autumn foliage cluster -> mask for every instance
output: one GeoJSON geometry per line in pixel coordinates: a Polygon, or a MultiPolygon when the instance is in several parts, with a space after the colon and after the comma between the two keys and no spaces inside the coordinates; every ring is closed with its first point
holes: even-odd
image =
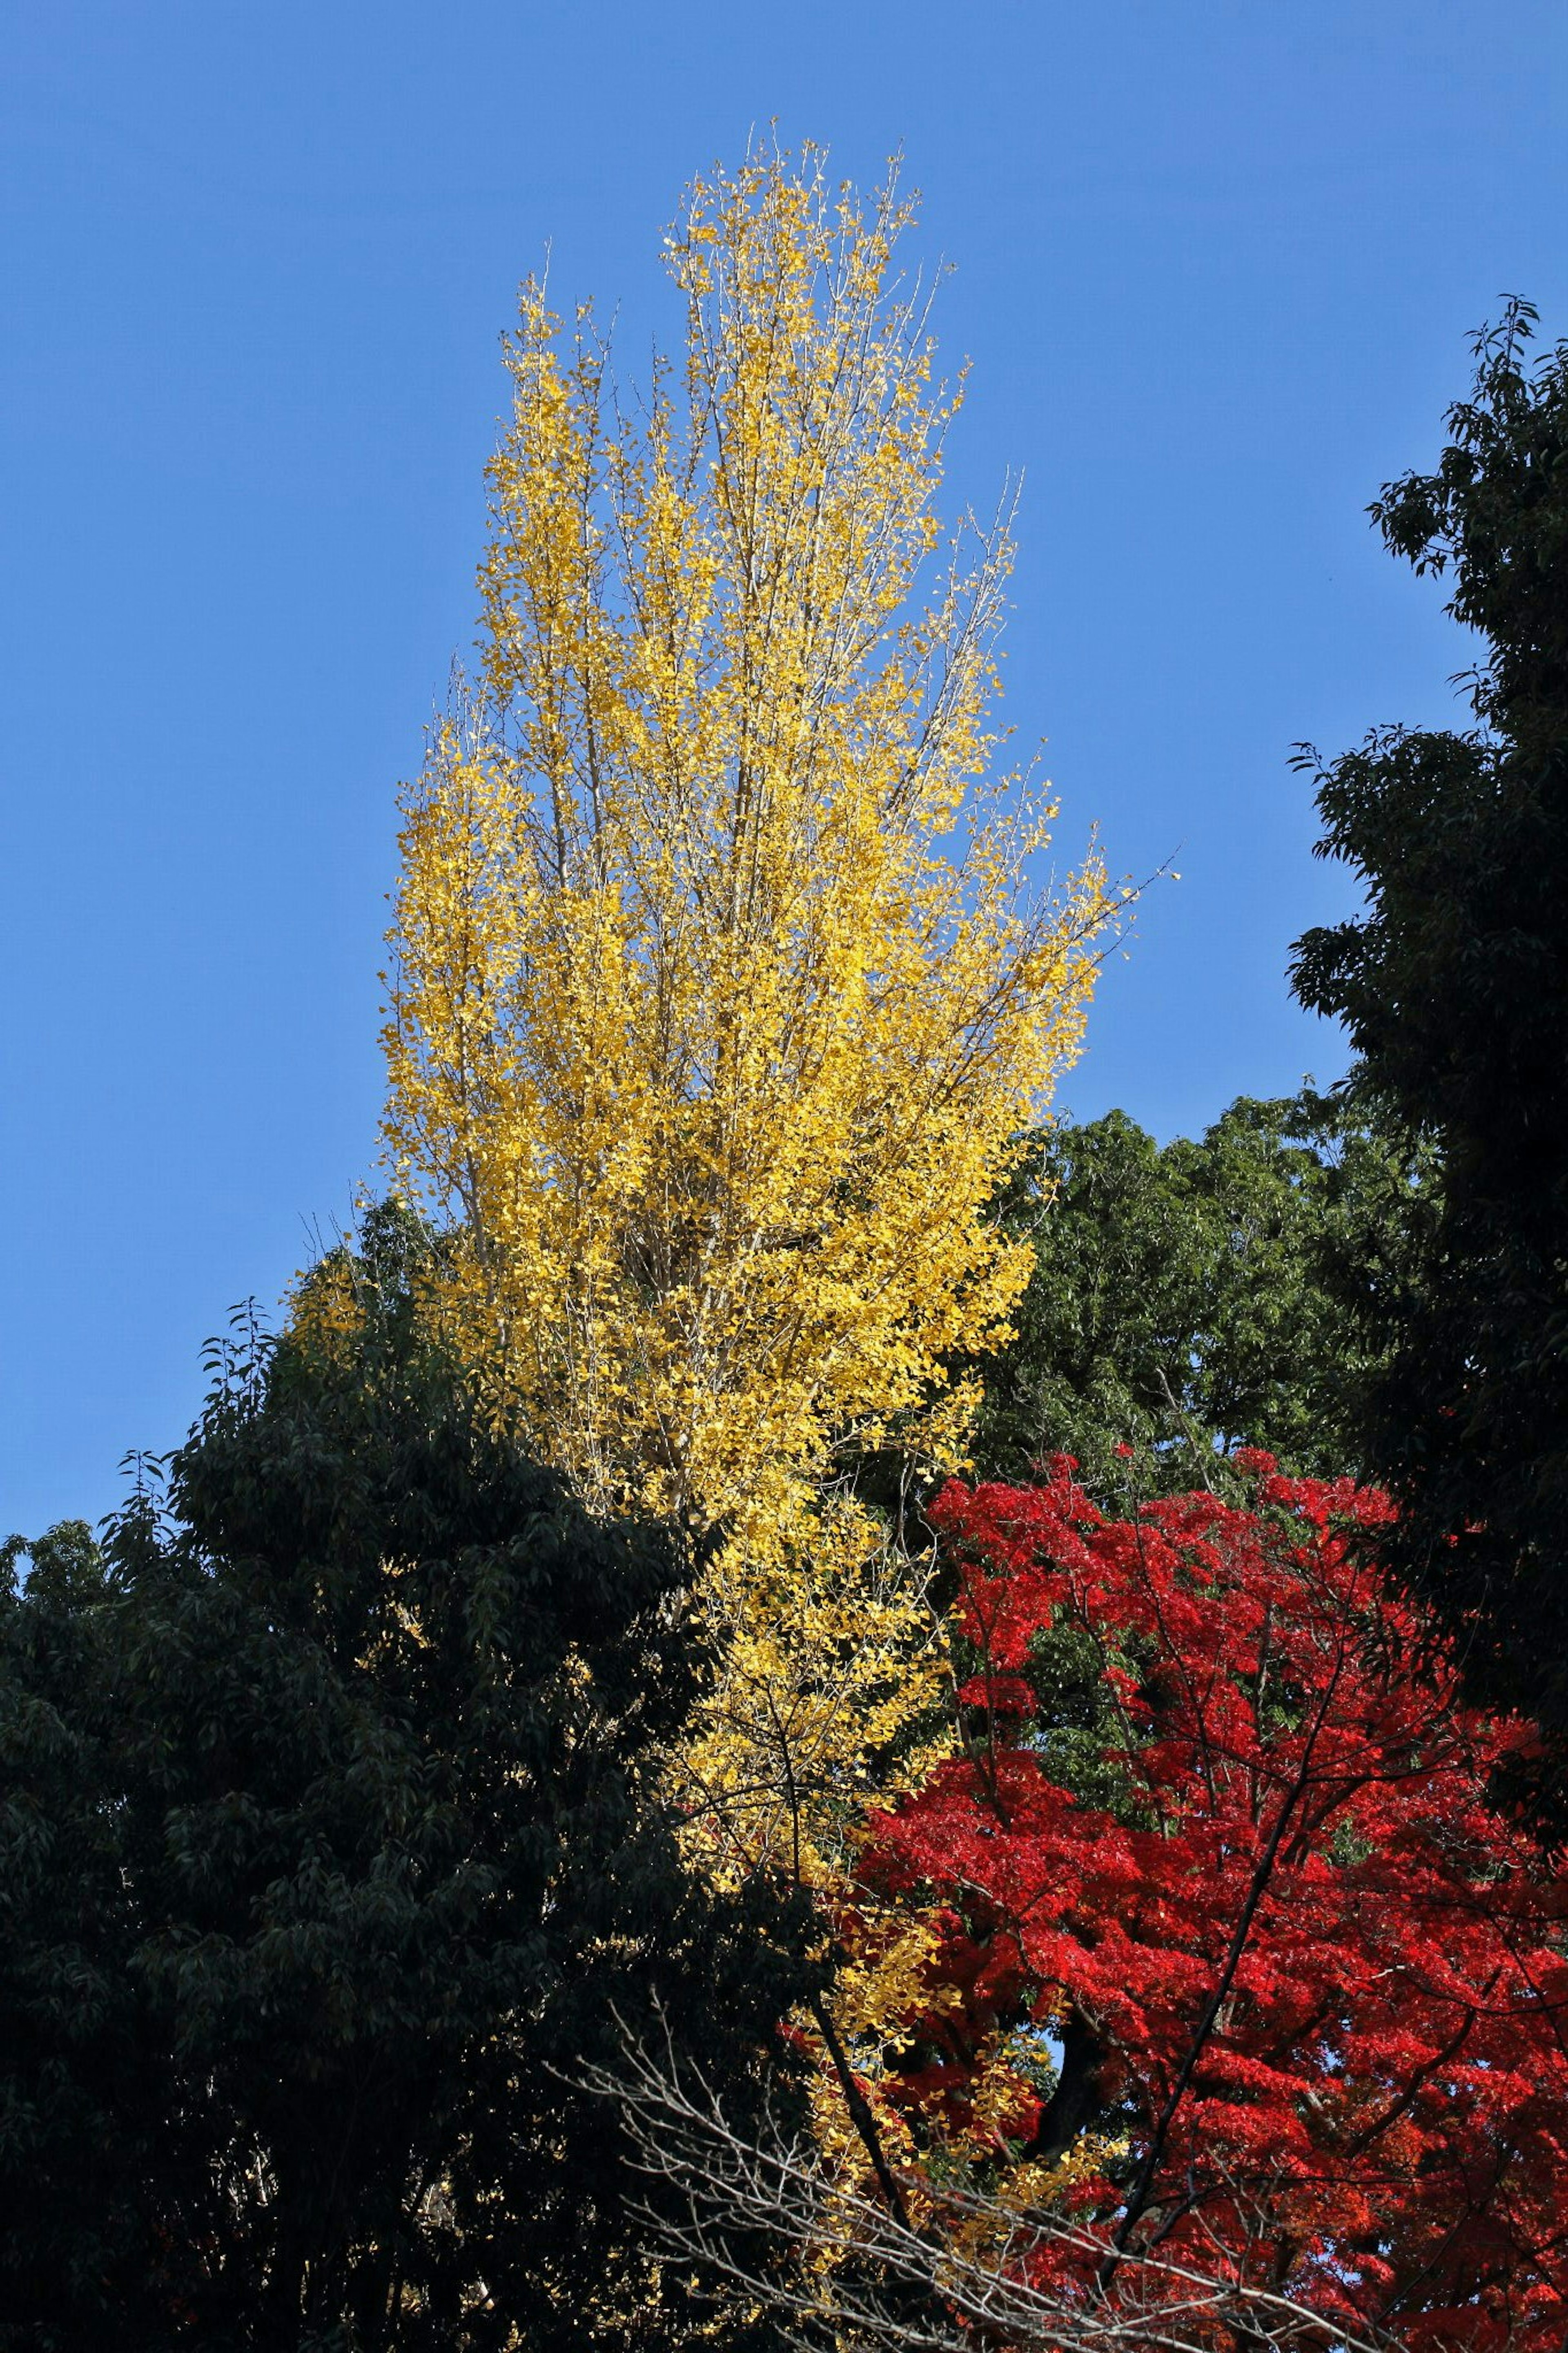
{"type": "Polygon", "coordinates": [[[1041,2184],[1055,2168],[1063,2209],[1089,2229],[1099,2252],[1040,2253],[1068,2295],[1112,2292],[1118,2268],[1148,2252],[1296,2298],[1348,2324],[1397,2327],[1410,2343],[1557,2344],[1568,2290],[1561,2189],[1568,2147],[1568,1882],[1486,1803],[1489,1779],[1527,1730],[1460,1704],[1452,1656],[1387,1588],[1376,1555],[1388,1505],[1347,1482],[1289,1481],[1258,1455],[1249,1507],[1202,1492],[1152,1502],[1127,1519],[1106,1518],[1061,1462],[1037,1488],[948,1485],[931,1510],[962,1583],[955,1611],[963,1747],[870,1830],[859,1866],[868,1936],[888,1908],[921,1907],[934,1933],[923,1989],[880,2093],[916,2151],[963,2149],[971,2167],[1041,2184]]]}
{"type": "Polygon", "coordinates": [[[1012,554],[1006,532],[944,531],[934,508],[956,393],[933,383],[925,301],[898,278],[893,250],[910,212],[891,184],[870,203],[766,152],[695,188],[664,253],[684,314],[684,352],[636,399],[617,388],[588,312],[569,332],[531,284],[508,350],[513,411],[493,464],[478,673],[434,736],[426,771],[406,797],[387,1034],[390,1141],[418,1198],[454,1224],[454,1247],[431,1303],[482,1379],[488,1404],[599,1510],[647,1509],[725,1538],[703,1581],[727,1669],[688,1759],[715,1852],[741,1872],[787,1855],[814,1879],[827,1876],[838,1788],[907,1725],[921,1695],[924,1612],[842,1472],[890,1435],[931,1461],[958,1460],[973,1395],[952,1367],[1001,1336],[1030,1257],[985,1210],[1080,1033],[1108,900],[1098,860],[1051,892],[1030,871],[1053,810],[997,761],[994,642],[1012,554]]]}

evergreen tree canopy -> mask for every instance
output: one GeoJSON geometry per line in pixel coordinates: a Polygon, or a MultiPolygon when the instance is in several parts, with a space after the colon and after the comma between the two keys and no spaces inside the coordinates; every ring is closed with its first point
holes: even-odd
{"type": "Polygon", "coordinates": [[[1478,337],[1475,388],[1447,417],[1450,439],[1435,470],[1390,484],[1371,511],[1390,550],[1452,584],[1447,611],[1480,638],[1481,664],[1469,681],[1478,726],[1466,733],[1383,729],[1317,773],[1322,854],[1346,860],[1365,885],[1365,913],[1299,942],[1293,980],[1303,1003],[1345,1022],[1358,1058],[1352,1083],[1363,1101],[1379,1101],[1436,1152],[1441,1187],[1404,1288],[1366,1303],[1392,1348],[1371,1400],[1369,1465],[1400,1502],[1399,1567],[1462,1632],[1468,1672],[1478,1695],[1521,1705],[1568,1737],[1568,343],[1527,364],[1533,311],[1516,301],[1499,327],[1478,337]]]}
{"type": "Polygon", "coordinates": [[[1037,1262],[1006,1350],[982,1366],[986,1396],[973,1453],[984,1476],[1019,1479],[1058,1451],[1073,1455],[1095,1493],[1176,1491],[1209,1475],[1215,1460],[1243,1443],[1263,1446],[1297,1472],[1331,1475],[1361,1464],[1358,1391],[1372,1365],[1345,1302],[1352,1272],[1389,1283],[1404,1260],[1406,1228],[1426,1208],[1416,1164],[1354,1109],[1308,1090],[1294,1099],[1236,1101],[1199,1140],[1179,1139],[1163,1147],[1124,1113],[1045,1129],[1002,1211],[1006,1222],[1036,1239],[1037,1262]]]}
{"type": "Polygon", "coordinates": [[[551,1473],[477,1422],[419,1328],[402,1266],[414,1232],[394,1210],[372,1219],[363,1261],[340,1256],[321,1278],[344,1308],[297,1337],[230,1350],[201,1428],[173,1465],[166,1514],[143,1495],[115,1528],[100,1564],[46,1547],[5,1615],[6,1718],[29,1777],[7,1816],[0,1895],[28,1933],[5,1940],[5,2198],[11,2343],[95,2345],[111,2318],[122,2341],[241,2348],[444,2348],[669,2343],[680,2292],[638,2257],[612,2119],[571,2081],[661,2005],[670,2033],[741,2083],[799,1984],[760,1896],[722,1905],[683,1867],[658,1789],[658,1758],[693,1704],[701,1661],[683,1621],[679,1553],[657,1529],[592,1522],[551,1473]]]}
{"type": "Polygon", "coordinates": [[[117,1769],[119,1653],[126,1610],[86,1524],[66,1522],[29,1546],[15,1538],[5,1546],[0,1606],[0,2346],[49,2352],[89,2343],[91,2326],[113,2317],[127,2343],[153,2343],[166,2304],[153,2282],[163,2247],[163,2223],[143,2200],[145,2183],[193,2178],[167,2061],[128,1967],[138,1938],[136,1901],[128,1883],[121,1776],[117,1769]]]}

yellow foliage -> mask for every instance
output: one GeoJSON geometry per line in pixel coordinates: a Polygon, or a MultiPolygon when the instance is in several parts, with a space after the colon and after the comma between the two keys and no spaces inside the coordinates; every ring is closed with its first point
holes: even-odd
{"type": "Polygon", "coordinates": [[[1077,1049],[1108,900],[1094,861],[1043,905],[1027,882],[1051,811],[994,765],[993,645],[1010,556],[1005,532],[944,549],[931,508],[952,398],[932,388],[923,306],[890,280],[890,251],[910,214],[891,185],[868,206],[829,188],[810,153],[799,167],[773,153],[695,187],[666,259],[687,307],[684,368],[658,364],[644,407],[620,410],[587,312],[567,338],[531,283],[510,346],[513,414],[490,470],[492,533],[482,567],[482,657],[406,802],[387,1031],[390,1143],[425,1196],[460,1212],[461,1235],[439,1303],[496,1401],[596,1509],[645,1508],[721,1537],[705,1591],[728,1646],[728,1674],[689,1759],[716,1854],[742,1868],[771,1857],[819,1878],[875,1755],[905,1735],[935,1672],[918,1577],[842,1482],[855,1455],[890,1440],[932,1461],[960,1459],[968,1399],[944,1368],[1001,1336],[1027,1266],[984,1215],[1025,1127],[1077,1049]]]}

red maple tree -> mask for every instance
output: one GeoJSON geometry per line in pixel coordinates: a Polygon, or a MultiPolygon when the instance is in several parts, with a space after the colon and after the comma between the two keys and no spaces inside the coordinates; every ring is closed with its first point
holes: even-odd
{"type": "Polygon", "coordinates": [[[1064,2293],[1105,2297],[1152,2253],[1431,2346],[1559,2348],[1568,2316],[1568,1877],[1485,1800],[1494,1771],[1530,1730],[1460,1704],[1453,1659],[1384,1579],[1375,1554],[1389,1504],[1347,1482],[1287,1482],[1254,1455],[1255,1507],[1239,1509],[1205,1492],[1153,1502],[1123,1521],[1102,1516],[1062,1461],[1037,1489],[948,1484],[930,1514],[957,1570],[963,1751],[871,1827],[859,1868],[868,1916],[886,1904],[932,1911],[939,1947],[880,2096],[900,2105],[919,2137],[995,2168],[1079,2152],[1067,2207],[1093,2248],[1041,2241],[1064,2293]],[[1048,2063],[1020,2068],[1009,2114],[975,2098],[984,2059],[1005,2035],[1048,2063]]]}

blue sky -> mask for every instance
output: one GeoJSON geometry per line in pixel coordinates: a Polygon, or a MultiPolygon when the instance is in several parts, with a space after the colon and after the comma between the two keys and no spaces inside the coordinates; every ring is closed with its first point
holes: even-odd
{"type": "Polygon", "coordinates": [[[1008,468],[1026,471],[1007,712],[1026,744],[1045,734],[1068,857],[1096,822],[1114,872],[1182,871],[1150,893],[1129,960],[1110,969],[1067,1104],[1084,1116],[1119,1103],[1163,1135],[1202,1127],[1237,1092],[1279,1092],[1343,1066],[1339,1040],[1290,1007],[1282,969],[1292,936],[1350,902],[1343,880],[1312,861],[1310,798],[1287,765],[1297,738],[1337,749],[1382,719],[1447,724],[1464,650],[1433,593],[1380,554],[1363,512],[1383,480],[1436,453],[1442,410],[1467,379],[1466,333],[1516,290],[1568,333],[1568,15],[1557,0],[807,0],[787,6],[328,0],[35,0],[0,7],[0,183],[8,327],[0,361],[6,545],[0,850],[5,884],[0,1532],[110,1506],[123,1451],[174,1443],[200,1400],[199,1344],[248,1293],[270,1302],[375,1172],[381,1082],[375,1031],[396,780],[411,771],[451,656],[471,642],[485,461],[504,394],[497,351],[518,280],[550,250],[553,293],[595,295],[634,368],[678,323],[657,255],[686,179],[773,120],[864,183],[897,146],[925,201],[911,253],[954,263],[935,321],[944,359],[974,370],[952,452],[952,498],[989,508],[1008,468]]]}

